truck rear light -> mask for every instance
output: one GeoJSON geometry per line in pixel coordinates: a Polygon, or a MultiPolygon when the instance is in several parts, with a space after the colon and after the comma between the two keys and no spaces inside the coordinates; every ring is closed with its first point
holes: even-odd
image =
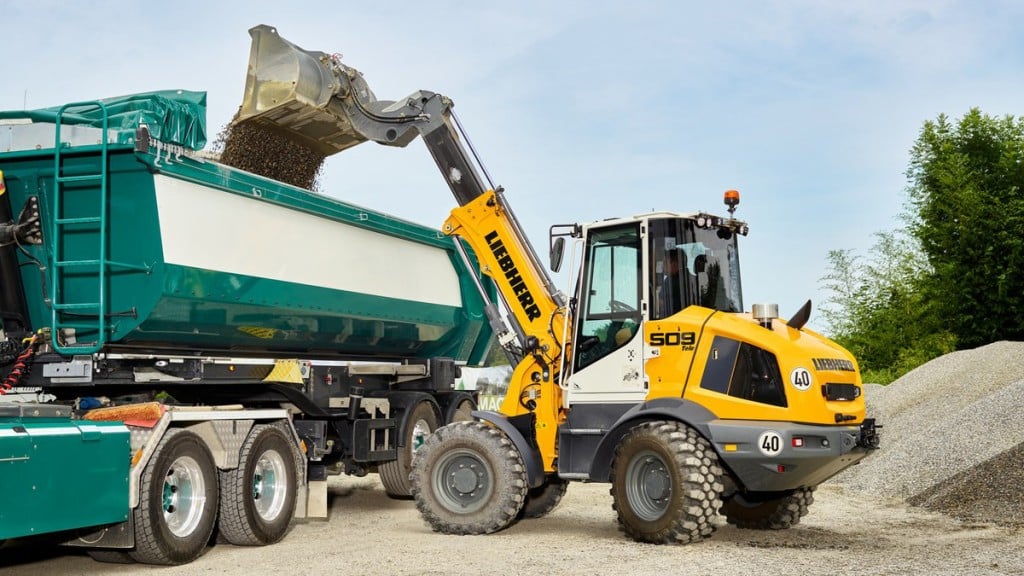
{"type": "Polygon", "coordinates": [[[793,437],[792,440],[792,446],[796,448],[800,448],[804,446],[805,444],[804,439],[801,437],[793,437]]]}
{"type": "Polygon", "coordinates": [[[777,467],[777,472],[782,473],[786,472],[785,471],[785,465],[779,464],[777,467]]]}

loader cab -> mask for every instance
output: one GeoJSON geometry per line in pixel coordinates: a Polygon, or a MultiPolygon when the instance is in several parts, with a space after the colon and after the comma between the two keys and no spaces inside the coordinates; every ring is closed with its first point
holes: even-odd
{"type": "Polygon", "coordinates": [[[634,338],[642,321],[666,319],[690,306],[700,306],[725,312],[743,311],[737,238],[746,226],[728,226],[723,219],[703,214],[691,215],[659,214],[593,225],[583,231],[585,250],[579,288],[576,334],[577,352],[573,368],[578,371],[628,345],[634,338]]]}

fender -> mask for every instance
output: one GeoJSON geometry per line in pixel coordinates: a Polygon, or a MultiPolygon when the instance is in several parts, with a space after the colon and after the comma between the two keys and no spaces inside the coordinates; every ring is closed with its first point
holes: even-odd
{"type": "Polygon", "coordinates": [[[634,406],[619,418],[602,440],[594,454],[589,475],[591,480],[601,482],[611,481],[611,467],[619,441],[631,428],[640,423],[655,420],[672,420],[682,422],[693,428],[705,438],[710,440],[710,432],[708,422],[716,420],[717,416],[701,405],[681,398],[659,398],[634,406]]]}
{"type": "Polygon", "coordinates": [[[513,443],[522,456],[526,470],[529,488],[536,488],[544,484],[545,476],[541,456],[538,449],[530,445],[530,443],[516,427],[502,414],[490,411],[473,411],[471,414],[474,418],[491,424],[503,431],[513,443]]]}

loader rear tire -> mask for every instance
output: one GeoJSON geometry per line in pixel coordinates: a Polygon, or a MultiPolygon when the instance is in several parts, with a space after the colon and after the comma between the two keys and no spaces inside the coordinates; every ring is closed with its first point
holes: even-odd
{"type": "Polygon", "coordinates": [[[801,518],[808,513],[808,507],[813,503],[815,486],[788,492],[782,494],[774,493],[767,495],[737,493],[724,502],[721,511],[728,523],[742,529],[777,530],[790,528],[799,523],[801,518]]]}
{"type": "Polygon", "coordinates": [[[437,416],[430,402],[420,401],[413,409],[408,419],[408,423],[404,432],[404,440],[403,445],[398,447],[396,459],[380,465],[378,471],[382,483],[388,496],[396,499],[410,499],[411,493],[410,474],[412,470],[412,461],[415,453],[438,427],[438,421],[437,416]]]}
{"type": "Polygon", "coordinates": [[[541,518],[555,509],[561,501],[567,490],[568,482],[562,479],[555,477],[547,479],[543,485],[528,490],[526,499],[520,514],[520,518],[532,519],[541,518]]]}
{"type": "Polygon", "coordinates": [[[508,437],[499,429],[481,422],[455,422],[437,430],[416,453],[412,473],[412,492],[421,515],[434,532],[463,535],[492,533],[503,529],[515,521],[526,499],[527,479],[522,456],[508,437]]]}
{"type": "Polygon", "coordinates": [[[636,541],[658,544],[699,542],[715,531],[714,519],[721,504],[720,495],[723,489],[721,478],[723,472],[716,454],[707,441],[691,428],[676,421],[654,421],[638,425],[624,436],[617,448],[613,469],[613,480],[611,492],[620,530],[636,541]]]}

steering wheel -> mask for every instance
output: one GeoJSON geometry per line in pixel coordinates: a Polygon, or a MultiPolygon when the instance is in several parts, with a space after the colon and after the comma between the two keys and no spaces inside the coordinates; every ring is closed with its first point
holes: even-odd
{"type": "Polygon", "coordinates": [[[635,312],[637,309],[629,305],[620,301],[612,299],[609,303],[610,308],[613,313],[628,312],[635,312]]]}

